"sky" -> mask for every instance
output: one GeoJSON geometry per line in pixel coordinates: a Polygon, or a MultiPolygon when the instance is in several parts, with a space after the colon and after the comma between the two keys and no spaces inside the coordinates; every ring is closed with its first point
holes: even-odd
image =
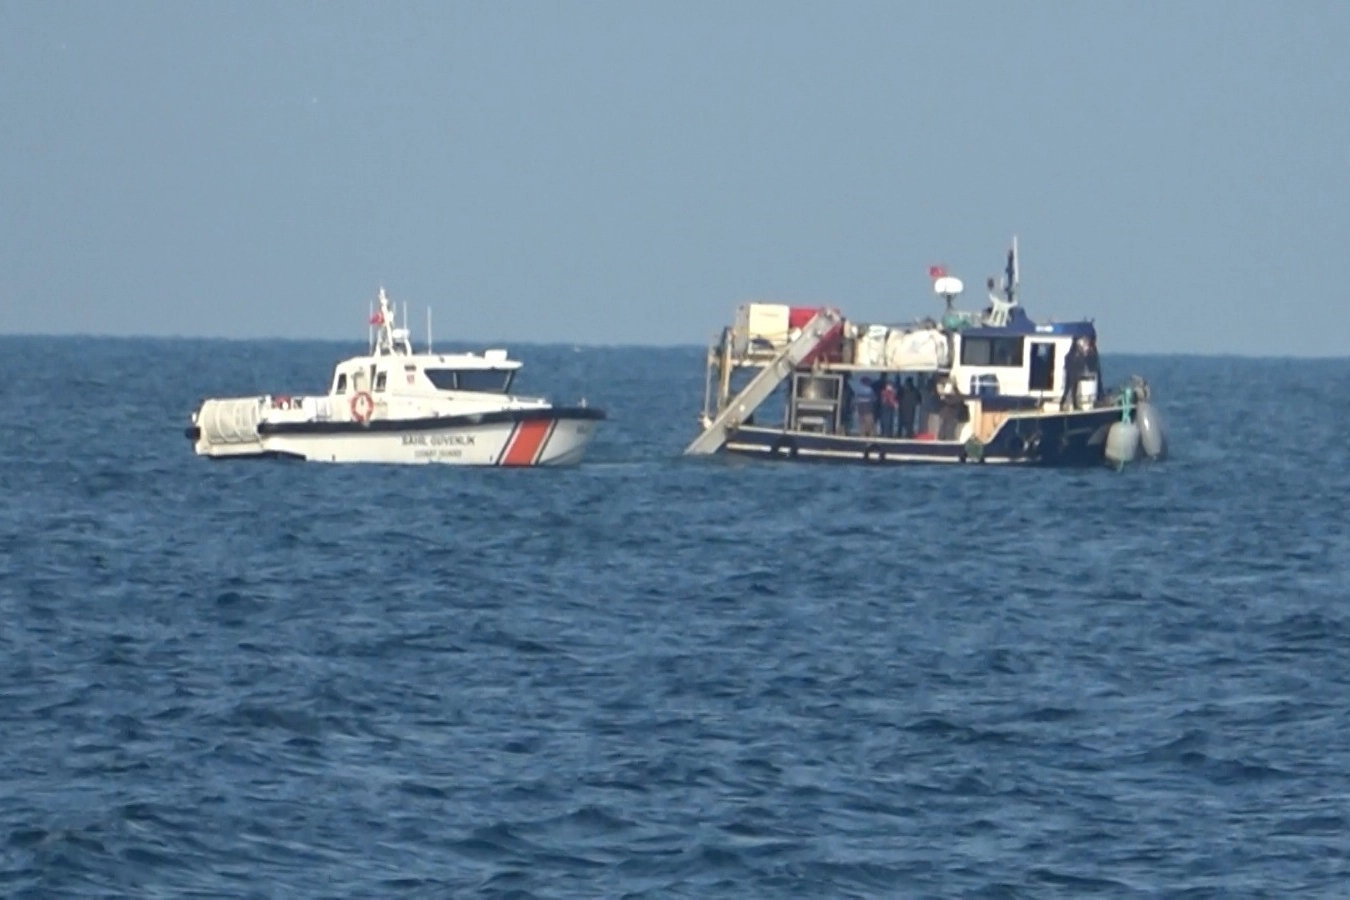
{"type": "Polygon", "coordinates": [[[366,341],[366,314],[380,286],[409,311],[419,346],[429,305],[437,348],[481,341],[672,345],[707,342],[747,301],[836,306],[860,322],[899,322],[941,312],[927,270],[940,263],[967,282],[966,306],[977,309],[1014,233],[1020,246],[1021,302],[1033,319],[1095,318],[1103,351],[1346,356],[1350,306],[1340,294],[1341,241],[1350,238],[1350,4],[1333,0],[910,2],[755,0],[418,2],[90,2],[11,0],[0,4],[0,333],[313,338],[366,341]]]}

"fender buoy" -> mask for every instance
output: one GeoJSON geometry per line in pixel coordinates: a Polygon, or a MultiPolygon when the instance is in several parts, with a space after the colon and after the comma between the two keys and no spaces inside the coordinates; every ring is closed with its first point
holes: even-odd
{"type": "Polygon", "coordinates": [[[350,402],[351,413],[354,420],[363,423],[369,420],[374,410],[374,402],[370,393],[363,390],[354,394],[350,402]]]}
{"type": "Polygon", "coordinates": [[[963,461],[972,461],[980,463],[984,462],[984,444],[977,439],[972,437],[964,444],[963,461]]]}
{"type": "Polygon", "coordinates": [[[885,450],[874,444],[869,444],[864,450],[863,455],[864,461],[879,463],[885,462],[885,450]]]}

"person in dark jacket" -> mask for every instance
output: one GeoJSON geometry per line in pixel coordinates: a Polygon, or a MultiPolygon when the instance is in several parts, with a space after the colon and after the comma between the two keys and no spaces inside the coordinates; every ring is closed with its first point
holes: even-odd
{"type": "Polygon", "coordinates": [[[1088,338],[1086,342],[1086,349],[1084,355],[1084,374],[1094,376],[1097,380],[1099,394],[1102,390],[1103,383],[1097,346],[1094,339],[1088,338]]]}
{"type": "Polygon", "coordinates": [[[1066,409],[1076,409],[1078,386],[1084,374],[1086,361],[1081,338],[1074,341],[1065,359],[1064,368],[1065,379],[1064,392],[1062,399],[1062,407],[1066,409]]]}
{"type": "Polygon", "coordinates": [[[888,385],[888,376],[884,372],[875,382],[873,386],[873,420],[876,426],[874,434],[880,436],[887,436],[885,431],[884,404],[883,396],[888,385]]]}
{"type": "Polygon", "coordinates": [[[843,377],[840,404],[840,433],[846,435],[851,434],[854,415],[854,391],[850,374],[845,373],[843,377]]]}
{"type": "Polygon", "coordinates": [[[880,407],[880,434],[884,437],[893,437],[896,433],[896,419],[899,407],[898,393],[895,384],[884,375],[879,395],[880,407]]]}
{"type": "Polygon", "coordinates": [[[915,420],[920,398],[918,390],[915,386],[912,378],[906,378],[902,385],[899,400],[899,412],[898,433],[899,437],[912,438],[916,435],[915,420]]]}
{"type": "Polygon", "coordinates": [[[937,436],[939,440],[955,440],[963,423],[969,421],[969,409],[966,403],[966,398],[960,391],[955,381],[948,376],[943,378],[937,387],[939,402],[939,430],[937,436]]]}

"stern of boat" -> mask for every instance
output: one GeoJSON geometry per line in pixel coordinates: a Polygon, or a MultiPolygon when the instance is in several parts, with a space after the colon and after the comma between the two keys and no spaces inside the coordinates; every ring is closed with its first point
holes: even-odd
{"type": "Polygon", "coordinates": [[[264,449],[258,429],[265,401],[265,397],[207,399],[191,418],[191,422],[184,435],[191,441],[196,455],[216,458],[257,456],[263,453],[264,449]]]}

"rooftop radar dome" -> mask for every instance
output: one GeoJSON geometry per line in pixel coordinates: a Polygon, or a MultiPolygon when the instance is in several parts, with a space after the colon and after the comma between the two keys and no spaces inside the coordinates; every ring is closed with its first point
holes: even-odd
{"type": "Polygon", "coordinates": [[[958,295],[963,292],[963,283],[959,278],[947,275],[943,275],[934,279],[934,290],[936,294],[948,296],[958,295]]]}

